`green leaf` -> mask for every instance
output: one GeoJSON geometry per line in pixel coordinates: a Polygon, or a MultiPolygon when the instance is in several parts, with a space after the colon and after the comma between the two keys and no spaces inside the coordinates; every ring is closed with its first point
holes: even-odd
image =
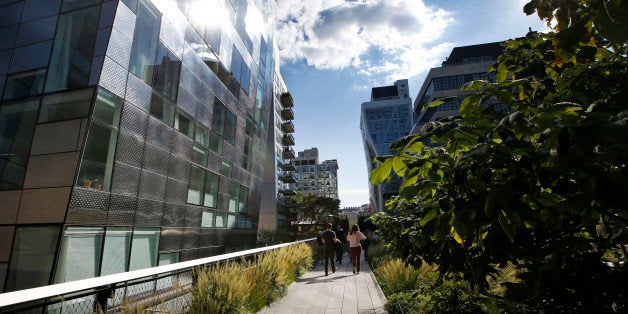
{"type": "Polygon", "coordinates": [[[392,159],[392,167],[394,172],[401,177],[403,177],[404,176],[407,169],[407,167],[403,160],[403,158],[399,156],[394,156],[392,159]]]}
{"type": "Polygon", "coordinates": [[[384,160],[379,166],[372,171],[369,179],[372,184],[376,185],[381,183],[388,179],[392,170],[393,163],[392,158],[391,158],[384,160]]]}
{"type": "Polygon", "coordinates": [[[481,112],[481,107],[478,102],[480,101],[482,96],[479,94],[468,95],[461,103],[460,108],[460,113],[463,118],[469,118],[478,116],[481,112]]]}
{"type": "Polygon", "coordinates": [[[428,108],[435,107],[439,106],[446,102],[453,100],[457,98],[457,96],[447,96],[449,97],[440,98],[432,102],[425,105],[424,108],[428,108]]]}
{"type": "Polygon", "coordinates": [[[414,153],[420,154],[425,146],[422,142],[418,141],[417,141],[412,144],[404,149],[404,151],[414,153]]]}
{"type": "Polygon", "coordinates": [[[432,220],[437,217],[437,210],[435,209],[431,209],[431,210],[427,212],[424,216],[419,219],[419,222],[420,226],[424,226],[432,220]]]}
{"type": "Polygon", "coordinates": [[[502,211],[500,216],[499,214],[498,218],[498,222],[499,222],[502,229],[510,240],[512,242],[516,241],[515,240],[511,226],[509,224],[508,220],[504,211],[502,211]]]}

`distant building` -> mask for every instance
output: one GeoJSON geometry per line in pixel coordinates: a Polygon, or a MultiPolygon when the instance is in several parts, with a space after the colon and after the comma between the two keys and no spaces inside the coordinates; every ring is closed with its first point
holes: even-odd
{"type": "MultiPolygon", "coordinates": [[[[377,165],[374,161],[374,157],[390,154],[389,147],[392,142],[408,134],[412,127],[412,101],[409,95],[408,79],[397,80],[392,86],[372,87],[371,100],[361,104],[361,119],[360,126],[364,145],[368,171],[370,173],[377,165]]],[[[370,202],[374,212],[382,211],[386,200],[392,196],[398,194],[401,181],[398,177],[389,182],[374,186],[369,183],[370,202]]]]}
{"type": "Polygon", "coordinates": [[[298,153],[298,157],[293,160],[296,167],[296,187],[297,191],[306,194],[314,194],[314,195],[338,199],[338,163],[336,159],[323,161],[319,163],[319,154],[317,148],[311,148],[298,153]]]}
{"type": "Polygon", "coordinates": [[[475,80],[486,80],[494,83],[494,74],[487,72],[487,68],[492,65],[503,50],[501,42],[489,43],[469,46],[455,47],[441,67],[431,68],[414,102],[415,121],[412,133],[417,134],[426,123],[458,115],[461,101],[472,92],[460,90],[463,84],[475,80]],[[446,102],[437,107],[433,107],[423,110],[423,106],[436,100],[451,96],[458,97],[446,102]]]}

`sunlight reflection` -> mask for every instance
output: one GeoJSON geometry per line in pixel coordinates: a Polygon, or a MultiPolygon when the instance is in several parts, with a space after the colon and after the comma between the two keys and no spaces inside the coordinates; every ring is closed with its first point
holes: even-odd
{"type": "Polygon", "coordinates": [[[190,6],[188,11],[190,19],[195,22],[200,23],[207,26],[210,25],[221,25],[227,21],[227,14],[225,9],[222,4],[215,0],[204,0],[202,1],[191,1],[190,6]]]}

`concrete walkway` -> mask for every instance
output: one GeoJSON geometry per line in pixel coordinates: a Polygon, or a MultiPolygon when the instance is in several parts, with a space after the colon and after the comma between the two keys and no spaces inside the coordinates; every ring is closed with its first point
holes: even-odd
{"type": "Polygon", "coordinates": [[[361,270],[360,274],[354,275],[346,252],[341,265],[336,264],[337,271],[325,276],[323,264],[319,262],[313,270],[305,274],[288,287],[287,295],[259,312],[267,314],[272,313],[340,313],[344,314],[355,313],[386,313],[384,306],[386,299],[362,254],[361,270]]]}

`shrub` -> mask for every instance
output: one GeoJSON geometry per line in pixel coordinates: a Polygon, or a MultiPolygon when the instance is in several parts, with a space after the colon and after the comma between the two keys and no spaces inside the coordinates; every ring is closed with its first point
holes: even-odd
{"type": "Polygon", "coordinates": [[[441,284],[424,288],[419,295],[419,307],[423,313],[432,313],[436,312],[443,313],[477,313],[486,312],[487,308],[482,298],[474,292],[471,289],[467,283],[458,279],[454,279],[445,281],[441,284]]]}
{"type": "Polygon", "coordinates": [[[434,283],[437,277],[436,267],[428,264],[424,263],[419,270],[414,269],[411,265],[407,265],[399,258],[389,258],[382,261],[375,271],[378,280],[384,292],[388,295],[396,294],[396,293],[416,290],[424,286],[430,285],[434,283]]]}
{"type": "Polygon", "coordinates": [[[395,314],[418,313],[420,308],[420,302],[419,297],[417,292],[399,292],[401,293],[396,293],[389,296],[386,303],[384,307],[386,311],[391,314],[395,314]]]}
{"type": "Polygon", "coordinates": [[[243,276],[242,267],[236,263],[231,262],[223,264],[219,264],[201,269],[196,272],[197,280],[197,286],[191,292],[190,311],[194,313],[240,313],[244,311],[243,305],[248,298],[251,284],[247,276],[243,276]]]}

